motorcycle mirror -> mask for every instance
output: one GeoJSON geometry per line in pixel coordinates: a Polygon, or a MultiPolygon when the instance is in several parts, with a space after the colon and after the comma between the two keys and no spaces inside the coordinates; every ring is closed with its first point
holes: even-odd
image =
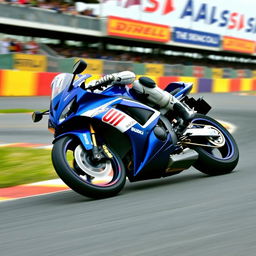
{"type": "Polygon", "coordinates": [[[81,59],[79,60],[74,64],[73,69],[73,73],[74,75],[82,73],[86,68],[87,67],[87,63],[83,60],[81,59]]]}
{"type": "Polygon", "coordinates": [[[33,122],[39,122],[43,117],[43,113],[41,112],[35,111],[37,112],[33,112],[32,117],[33,122]]]}

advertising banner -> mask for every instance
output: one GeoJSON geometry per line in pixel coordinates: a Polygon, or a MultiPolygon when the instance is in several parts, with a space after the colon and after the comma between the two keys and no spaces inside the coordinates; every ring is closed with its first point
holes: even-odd
{"type": "Polygon", "coordinates": [[[173,31],[173,35],[172,39],[173,41],[188,44],[192,44],[204,46],[213,47],[219,47],[221,42],[221,38],[219,35],[211,33],[202,32],[194,30],[187,29],[175,27],[173,31]]]}
{"type": "Polygon", "coordinates": [[[247,53],[254,53],[255,49],[255,42],[250,40],[246,40],[229,37],[224,37],[223,40],[223,50],[238,52],[247,53]]]}
{"type": "Polygon", "coordinates": [[[84,59],[87,64],[87,69],[86,67],[85,73],[92,74],[97,74],[99,75],[103,73],[103,61],[98,59],[84,59]]]}
{"type": "Polygon", "coordinates": [[[40,71],[42,72],[47,70],[47,57],[43,55],[22,54],[14,54],[14,69],[20,70],[33,71],[40,71]]]}
{"type": "Polygon", "coordinates": [[[205,32],[209,32],[223,36],[228,36],[250,40],[254,40],[256,31],[255,1],[251,0],[238,0],[227,1],[219,0],[212,1],[208,0],[105,0],[93,7],[94,14],[105,17],[110,16],[115,16],[137,20],[145,22],[151,22],[162,25],[166,25],[170,27],[180,27],[193,30],[205,32]]]}
{"type": "Polygon", "coordinates": [[[219,68],[212,68],[212,78],[222,78],[223,76],[223,69],[219,68]]]}
{"type": "Polygon", "coordinates": [[[181,64],[177,64],[173,65],[165,64],[164,67],[165,67],[164,74],[166,76],[182,76],[184,75],[185,67],[185,66],[181,64]]]}
{"type": "Polygon", "coordinates": [[[154,23],[135,21],[136,20],[127,19],[111,16],[110,16],[108,20],[108,24],[107,31],[108,35],[122,37],[130,38],[147,40],[161,42],[168,42],[170,39],[170,28],[167,26],[154,24],[154,23]]]}
{"type": "Polygon", "coordinates": [[[200,78],[204,77],[204,67],[202,66],[193,66],[193,76],[196,77],[200,78]]]}
{"type": "Polygon", "coordinates": [[[133,71],[133,62],[123,61],[118,61],[104,60],[103,70],[103,74],[107,74],[121,72],[126,70],[133,71]]]}
{"type": "Polygon", "coordinates": [[[160,64],[155,64],[147,63],[145,64],[146,72],[145,74],[151,76],[163,76],[164,74],[164,65],[160,64]]]}

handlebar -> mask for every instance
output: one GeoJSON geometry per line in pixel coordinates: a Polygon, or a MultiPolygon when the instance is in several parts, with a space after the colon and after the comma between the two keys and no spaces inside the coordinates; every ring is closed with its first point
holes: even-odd
{"type": "Polygon", "coordinates": [[[106,87],[112,83],[114,84],[114,83],[118,85],[125,85],[133,83],[136,77],[134,73],[130,71],[122,71],[122,72],[106,75],[102,77],[93,85],[85,88],[91,90],[102,89],[105,87],[106,87]]]}
{"type": "Polygon", "coordinates": [[[91,90],[102,89],[107,86],[111,84],[111,83],[115,81],[119,81],[122,79],[114,77],[113,75],[109,75],[108,77],[104,77],[97,81],[96,84],[85,88],[91,90]]]}

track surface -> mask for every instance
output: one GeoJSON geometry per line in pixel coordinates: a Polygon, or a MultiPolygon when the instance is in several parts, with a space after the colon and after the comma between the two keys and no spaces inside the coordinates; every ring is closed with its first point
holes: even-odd
{"type": "MultiPolygon", "coordinates": [[[[109,255],[113,256],[118,255],[150,255],[215,256],[219,255],[232,256],[250,256],[255,255],[256,247],[256,206],[255,202],[256,194],[256,174],[255,170],[256,142],[255,136],[256,118],[256,96],[240,96],[229,94],[204,95],[214,108],[211,112],[212,117],[231,122],[237,126],[234,136],[238,143],[240,151],[240,161],[235,171],[228,175],[213,177],[208,177],[192,168],[176,176],[163,179],[136,183],[127,183],[125,188],[119,196],[103,200],[91,200],[81,196],[72,191],[0,203],[0,242],[1,254],[10,256],[19,255],[33,256],[38,255],[84,255],[88,256],[109,255]]],[[[23,142],[48,143],[52,135],[43,135],[43,126],[31,125],[29,115],[14,115],[11,120],[5,115],[0,115],[0,142],[23,142]],[[14,126],[21,125],[21,129],[14,128],[10,129],[9,124],[14,126]]],[[[0,99],[0,109],[2,104],[14,106],[12,99],[0,99]]],[[[39,99],[32,99],[32,106],[39,105],[39,99]]],[[[44,105],[48,104],[47,100],[41,98],[44,105]]],[[[44,108],[42,105],[38,109],[44,108]]]]}

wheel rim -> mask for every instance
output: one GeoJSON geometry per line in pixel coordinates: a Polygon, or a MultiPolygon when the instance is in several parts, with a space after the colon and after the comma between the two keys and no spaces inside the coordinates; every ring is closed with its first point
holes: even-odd
{"type": "Polygon", "coordinates": [[[103,163],[101,163],[96,166],[91,163],[89,158],[86,155],[81,145],[78,145],[75,149],[74,153],[74,157],[77,164],[82,171],[87,174],[95,178],[103,178],[110,175],[111,169],[111,162],[109,161],[107,161],[103,163]]]}
{"type": "Polygon", "coordinates": [[[192,124],[193,126],[193,122],[198,123],[211,125],[217,128],[218,132],[220,132],[220,135],[219,140],[214,140],[213,138],[209,138],[205,139],[206,143],[209,143],[217,146],[221,145],[220,147],[216,148],[210,148],[204,147],[206,148],[200,148],[206,152],[206,154],[207,154],[217,159],[221,159],[226,160],[232,158],[234,154],[234,147],[233,142],[228,132],[219,125],[218,124],[207,119],[201,118],[195,118],[197,119],[193,119],[192,124]],[[223,142],[224,139],[224,144],[223,142]]]}
{"type": "Polygon", "coordinates": [[[68,165],[70,170],[82,181],[93,186],[98,187],[106,187],[111,186],[117,183],[121,176],[121,167],[116,156],[111,151],[113,158],[100,163],[96,165],[92,163],[89,158],[89,153],[83,149],[83,147],[79,144],[74,144],[72,139],[67,141],[67,142],[64,148],[64,152],[66,162],[68,165]]]}

